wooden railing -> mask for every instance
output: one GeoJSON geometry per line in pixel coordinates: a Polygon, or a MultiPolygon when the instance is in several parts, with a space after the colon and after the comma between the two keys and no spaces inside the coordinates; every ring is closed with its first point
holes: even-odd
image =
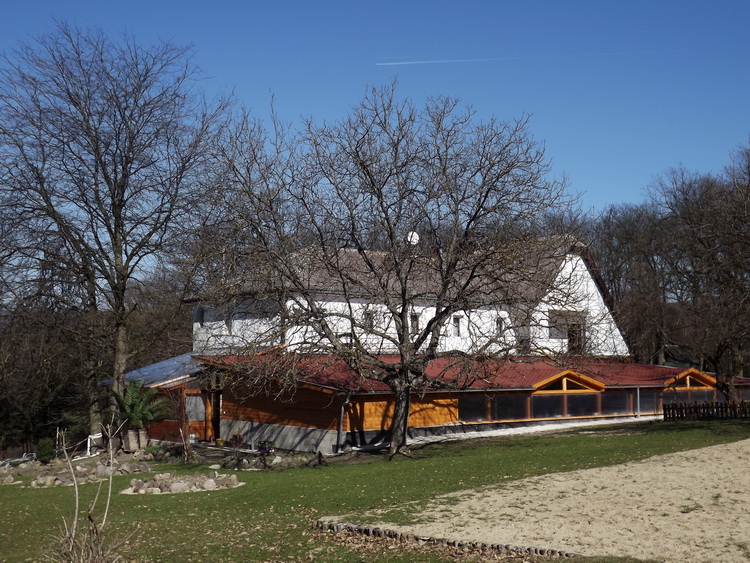
{"type": "Polygon", "coordinates": [[[750,418],[750,401],[741,401],[737,402],[718,402],[696,403],[675,403],[663,405],[664,421],[687,420],[733,419],[745,419],[750,418]]]}

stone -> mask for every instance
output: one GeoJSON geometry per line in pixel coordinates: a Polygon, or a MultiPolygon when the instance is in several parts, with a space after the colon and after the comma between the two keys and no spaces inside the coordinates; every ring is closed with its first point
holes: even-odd
{"type": "Polygon", "coordinates": [[[216,490],[217,488],[217,484],[215,480],[213,479],[207,479],[203,484],[203,489],[208,490],[216,490]]]}
{"type": "Polygon", "coordinates": [[[160,488],[158,487],[150,487],[146,489],[146,493],[149,494],[159,494],[162,492],[160,488]]]}
{"type": "Polygon", "coordinates": [[[219,464],[213,464],[209,466],[209,469],[216,470],[220,469],[221,467],[221,465],[219,464]]]}
{"type": "Polygon", "coordinates": [[[180,493],[187,492],[189,489],[188,483],[182,481],[178,481],[173,483],[169,487],[169,491],[172,493],[180,493]]]}

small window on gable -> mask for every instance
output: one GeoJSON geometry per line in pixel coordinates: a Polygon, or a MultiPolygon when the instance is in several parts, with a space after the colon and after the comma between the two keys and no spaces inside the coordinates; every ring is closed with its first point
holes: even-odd
{"type": "Polygon", "coordinates": [[[505,324],[503,318],[499,316],[498,316],[495,321],[495,335],[499,337],[503,336],[505,328],[505,324]]]}

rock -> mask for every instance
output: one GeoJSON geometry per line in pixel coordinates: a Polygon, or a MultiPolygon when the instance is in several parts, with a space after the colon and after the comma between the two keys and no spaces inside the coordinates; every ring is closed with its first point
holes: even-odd
{"type": "Polygon", "coordinates": [[[14,479],[12,475],[5,475],[2,479],[2,484],[12,484],[14,481],[14,479]]]}
{"type": "Polygon", "coordinates": [[[151,468],[149,464],[144,461],[140,465],[139,471],[142,472],[147,473],[151,472],[151,468]]]}
{"type": "Polygon", "coordinates": [[[169,487],[169,491],[172,493],[181,493],[189,491],[189,484],[183,481],[178,481],[173,483],[169,487]]]}
{"type": "Polygon", "coordinates": [[[208,479],[204,481],[203,485],[203,489],[208,490],[214,490],[218,489],[216,481],[213,479],[208,479]]]}
{"type": "Polygon", "coordinates": [[[106,474],[106,468],[105,466],[101,464],[97,464],[96,469],[96,473],[98,477],[104,477],[106,474]]]}
{"type": "Polygon", "coordinates": [[[216,470],[220,469],[221,467],[221,465],[219,464],[214,464],[209,466],[209,469],[216,470]]]}
{"type": "Polygon", "coordinates": [[[57,480],[58,479],[54,476],[46,476],[42,478],[42,486],[48,487],[53,486],[54,486],[57,480]]]}
{"type": "Polygon", "coordinates": [[[131,474],[134,472],[134,468],[132,464],[128,462],[126,462],[122,464],[118,470],[121,474],[131,474]]]}
{"type": "Polygon", "coordinates": [[[272,465],[276,465],[282,462],[283,460],[282,456],[276,455],[270,463],[272,465]]]}
{"type": "Polygon", "coordinates": [[[162,492],[160,488],[158,487],[150,487],[146,489],[146,493],[149,494],[159,494],[162,492]]]}

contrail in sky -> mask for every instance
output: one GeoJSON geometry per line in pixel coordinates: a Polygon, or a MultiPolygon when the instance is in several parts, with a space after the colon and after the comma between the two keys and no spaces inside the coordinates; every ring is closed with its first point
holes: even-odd
{"type": "Polygon", "coordinates": [[[681,51],[672,51],[636,52],[584,53],[552,54],[487,58],[455,59],[419,60],[384,62],[376,62],[374,66],[398,66],[415,65],[469,63],[478,62],[520,61],[534,59],[550,59],[577,58],[619,56],[637,56],[661,54],[680,52],[681,51]]]}
{"type": "Polygon", "coordinates": [[[410,65],[433,64],[459,63],[478,62],[487,62],[503,60],[504,59],[490,58],[482,58],[478,59],[456,59],[434,60],[421,60],[411,61],[389,62],[380,62],[374,64],[377,66],[393,66],[410,65]]]}

